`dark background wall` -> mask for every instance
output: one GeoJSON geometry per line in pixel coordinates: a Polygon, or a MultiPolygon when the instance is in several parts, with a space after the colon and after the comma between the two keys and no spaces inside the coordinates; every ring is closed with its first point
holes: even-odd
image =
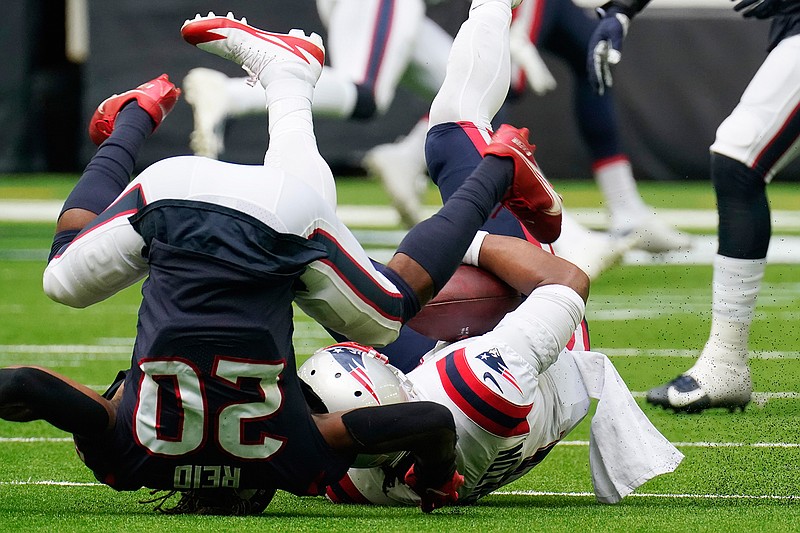
{"type": "MultiPolygon", "coordinates": [[[[141,0],[89,1],[91,47],[88,61],[79,68],[63,58],[63,20],[58,31],[59,2],[51,0],[10,0],[0,27],[0,49],[15,51],[5,56],[18,58],[0,79],[0,117],[5,125],[0,138],[0,171],[78,170],[93,151],[84,137],[85,124],[96,104],[112,93],[123,91],[166,71],[178,83],[192,67],[205,66],[238,76],[242,73],[236,66],[184,43],[178,34],[181,23],[196,13],[233,11],[238,16],[245,15],[252,24],[278,32],[298,27],[325,35],[312,0],[228,0],[141,0]],[[41,54],[44,46],[56,52],[41,54]]],[[[743,20],[731,10],[709,9],[649,10],[636,19],[626,43],[623,61],[615,71],[615,86],[623,140],[640,179],[707,179],[708,149],[717,126],[729,113],[765,56],[767,22],[743,20]]],[[[506,121],[531,127],[541,163],[551,176],[559,178],[589,178],[588,156],[577,135],[571,104],[571,81],[566,70],[556,59],[544,56],[560,84],[556,92],[540,98],[529,94],[510,106],[506,121]]],[[[363,152],[376,143],[390,141],[408,130],[429,104],[402,89],[389,115],[365,124],[318,119],[317,128],[320,148],[326,158],[337,168],[356,172],[363,152]]],[[[225,160],[259,164],[267,138],[264,116],[254,116],[228,122],[225,160]]],[[[187,153],[192,111],[182,100],[141,156],[142,166],[165,156],[187,153]]],[[[466,15],[468,2],[452,0],[430,9],[429,15],[453,33],[466,15]]],[[[800,179],[796,164],[781,179],[800,179]]]]}
{"type": "Polygon", "coordinates": [[[81,127],[81,67],[67,60],[65,50],[64,0],[9,0],[4,2],[0,25],[0,50],[3,56],[3,72],[0,78],[0,172],[57,171],[73,171],[80,165],[81,127]]]}

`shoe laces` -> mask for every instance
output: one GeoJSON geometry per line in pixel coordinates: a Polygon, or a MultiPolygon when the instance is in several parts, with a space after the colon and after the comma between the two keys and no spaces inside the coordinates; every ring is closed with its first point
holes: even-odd
{"type": "Polygon", "coordinates": [[[245,82],[252,87],[256,85],[259,81],[259,77],[268,64],[275,58],[275,55],[270,55],[256,48],[241,43],[232,47],[230,54],[232,60],[240,64],[242,68],[249,75],[245,82]]]}

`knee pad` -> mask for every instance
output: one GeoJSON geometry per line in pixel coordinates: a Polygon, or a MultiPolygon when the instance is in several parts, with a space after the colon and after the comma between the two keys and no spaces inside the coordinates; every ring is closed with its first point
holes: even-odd
{"type": "Polygon", "coordinates": [[[748,167],[739,161],[712,151],[711,158],[711,175],[717,199],[719,219],[719,254],[729,257],[744,259],[763,259],[766,255],[771,234],[771,217],[766,192],[766,185],[763,174],[748,167]]]}

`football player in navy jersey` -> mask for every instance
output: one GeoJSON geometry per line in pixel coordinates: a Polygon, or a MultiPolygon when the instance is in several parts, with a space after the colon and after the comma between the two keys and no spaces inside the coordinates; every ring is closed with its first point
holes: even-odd
{"type": "MultiPolygon", "coordinates": [[[[574,80],[572,106],[581,139],[589,151],[593,176],[601,191],[608,211],[612,240],[597,235],[592,243],[592,233],[578,232],[575,237],[583,235],[588,249],[584,254],[602,256],[603,248],[616,245],[633,236],[636,247],[655,253],[671,251],[692,246],[690,238],[661,221],[644,201],[639,193],[630,163],[621,143],[613,91],[606,91],[601,95],[596,94],[588,83],[585,65],[585,55],[589,40],[598,21],[571,0],[537,0],[525,2],[515,13],[510,36],[512,60],[517,67],[513,72],[511,97],[519,97],[528,83],[538,95],[555,88],[555,80],[538,54],[538,50],[549,52],[562,61],[568,68],[574,80]],[[549,77],[552,81],[549,86],[542,83],[549,77]]],[[[574,243],[568,244],[572,254],[576,254],[574,243]]]]}
{"type": "MultiPolygon", "coordinates": [[[[765,187],[778,172],[797,156],[797,143],[800,132],[800,3],[796,0],[740,0],[733,8],[747,18],[771,19],[767,57],[746,88],[737,106],[718,128],[711,150],[710,172],[717,200],[719,245],[713,264],[712,323],[709,338],[694,366],[668,383],[647,391],[647,402],[678,412],[699,412],[712,407],[743,409],[751,400],[752,386],[748,361],[748,341],[758,295],[766,266],[766,259],[771,233],[771,217],[765,187]]],[[[601,21],[593,36],[588,53],[589,79],[599,92],[612,83],[610,67],[621,59],[622,44],[631,18],[648,4],[649,0],[613,0],[603,6],[601,21]]]]}
{"type": "MultiPolygon", "coordinates": [[[[385,267],[373,264],[335,213],[335,188],[330,170],[317,152],[311,117],[311,96],[325,57],[320,38],[295,29],[286,35],[265,32],[229,17],[196,17],[181,28],[185,41],[238,63],[264,88],[269,109],[270,143],[263,166],[234,165],[199,157],[175,157],[155,163],[128,184],[139,148],[174,105],[180,93],[165,75],[101,103],[90,123],[90,137],[101,146],[62,208],[44,281],[44,290],[52,299],[73,307],[89,306],[146,277],[131,365],[103,396],[45,369],[26,367],[0,369],[0,417],[16,421],[42,419],[74,435],[79,454],[100,481],[120,491],[146,487],[184,492],[177,512],[259,513],[278,488],[298,494],[318,494],[344,473],[357,455],[409,449],[415,456],[415,485],[426,512],[453,501],[462,478],[455,469],[453,416],[437,406],[387,406],[321,415],[310,414],[297,379],[292,344],[292,301],[327,328],[355,340],[381,345],[393,340],[401,326],[446,283],[498,201],[509,208],[539,241],[553,241],[560,231],[561,200],[538,170],[525,130],[502,127],[485,148],[485,158],[435,216],[414,228],[385,267]],[[401,416],[414,424],[386,423],[401,416]],[[221,498],[230,498],[231,505],[212,505],[221,498]]],[[[503,17],[510,17],[510,0],[477,0],[503,17]]],[[[486,81],[507,88],[508,79],[501,76],[486,81]]]]}

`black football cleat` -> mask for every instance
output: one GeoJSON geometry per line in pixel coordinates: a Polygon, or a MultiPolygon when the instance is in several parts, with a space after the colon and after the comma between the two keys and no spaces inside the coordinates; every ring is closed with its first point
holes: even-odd
{"type": "Polygon", "coordinates": [[[694,378],[688,375],[681,375],[666,384],[650,389],[646,395],[646,401],[651,404],[675,411],[673,412],[699,413],[709,408],[726,408],[732,413],[738,409],[743,411],[750,400],[751,394],[750,388],[738,387],[719,398],[713,399],[708,395],[694,378]]]}

